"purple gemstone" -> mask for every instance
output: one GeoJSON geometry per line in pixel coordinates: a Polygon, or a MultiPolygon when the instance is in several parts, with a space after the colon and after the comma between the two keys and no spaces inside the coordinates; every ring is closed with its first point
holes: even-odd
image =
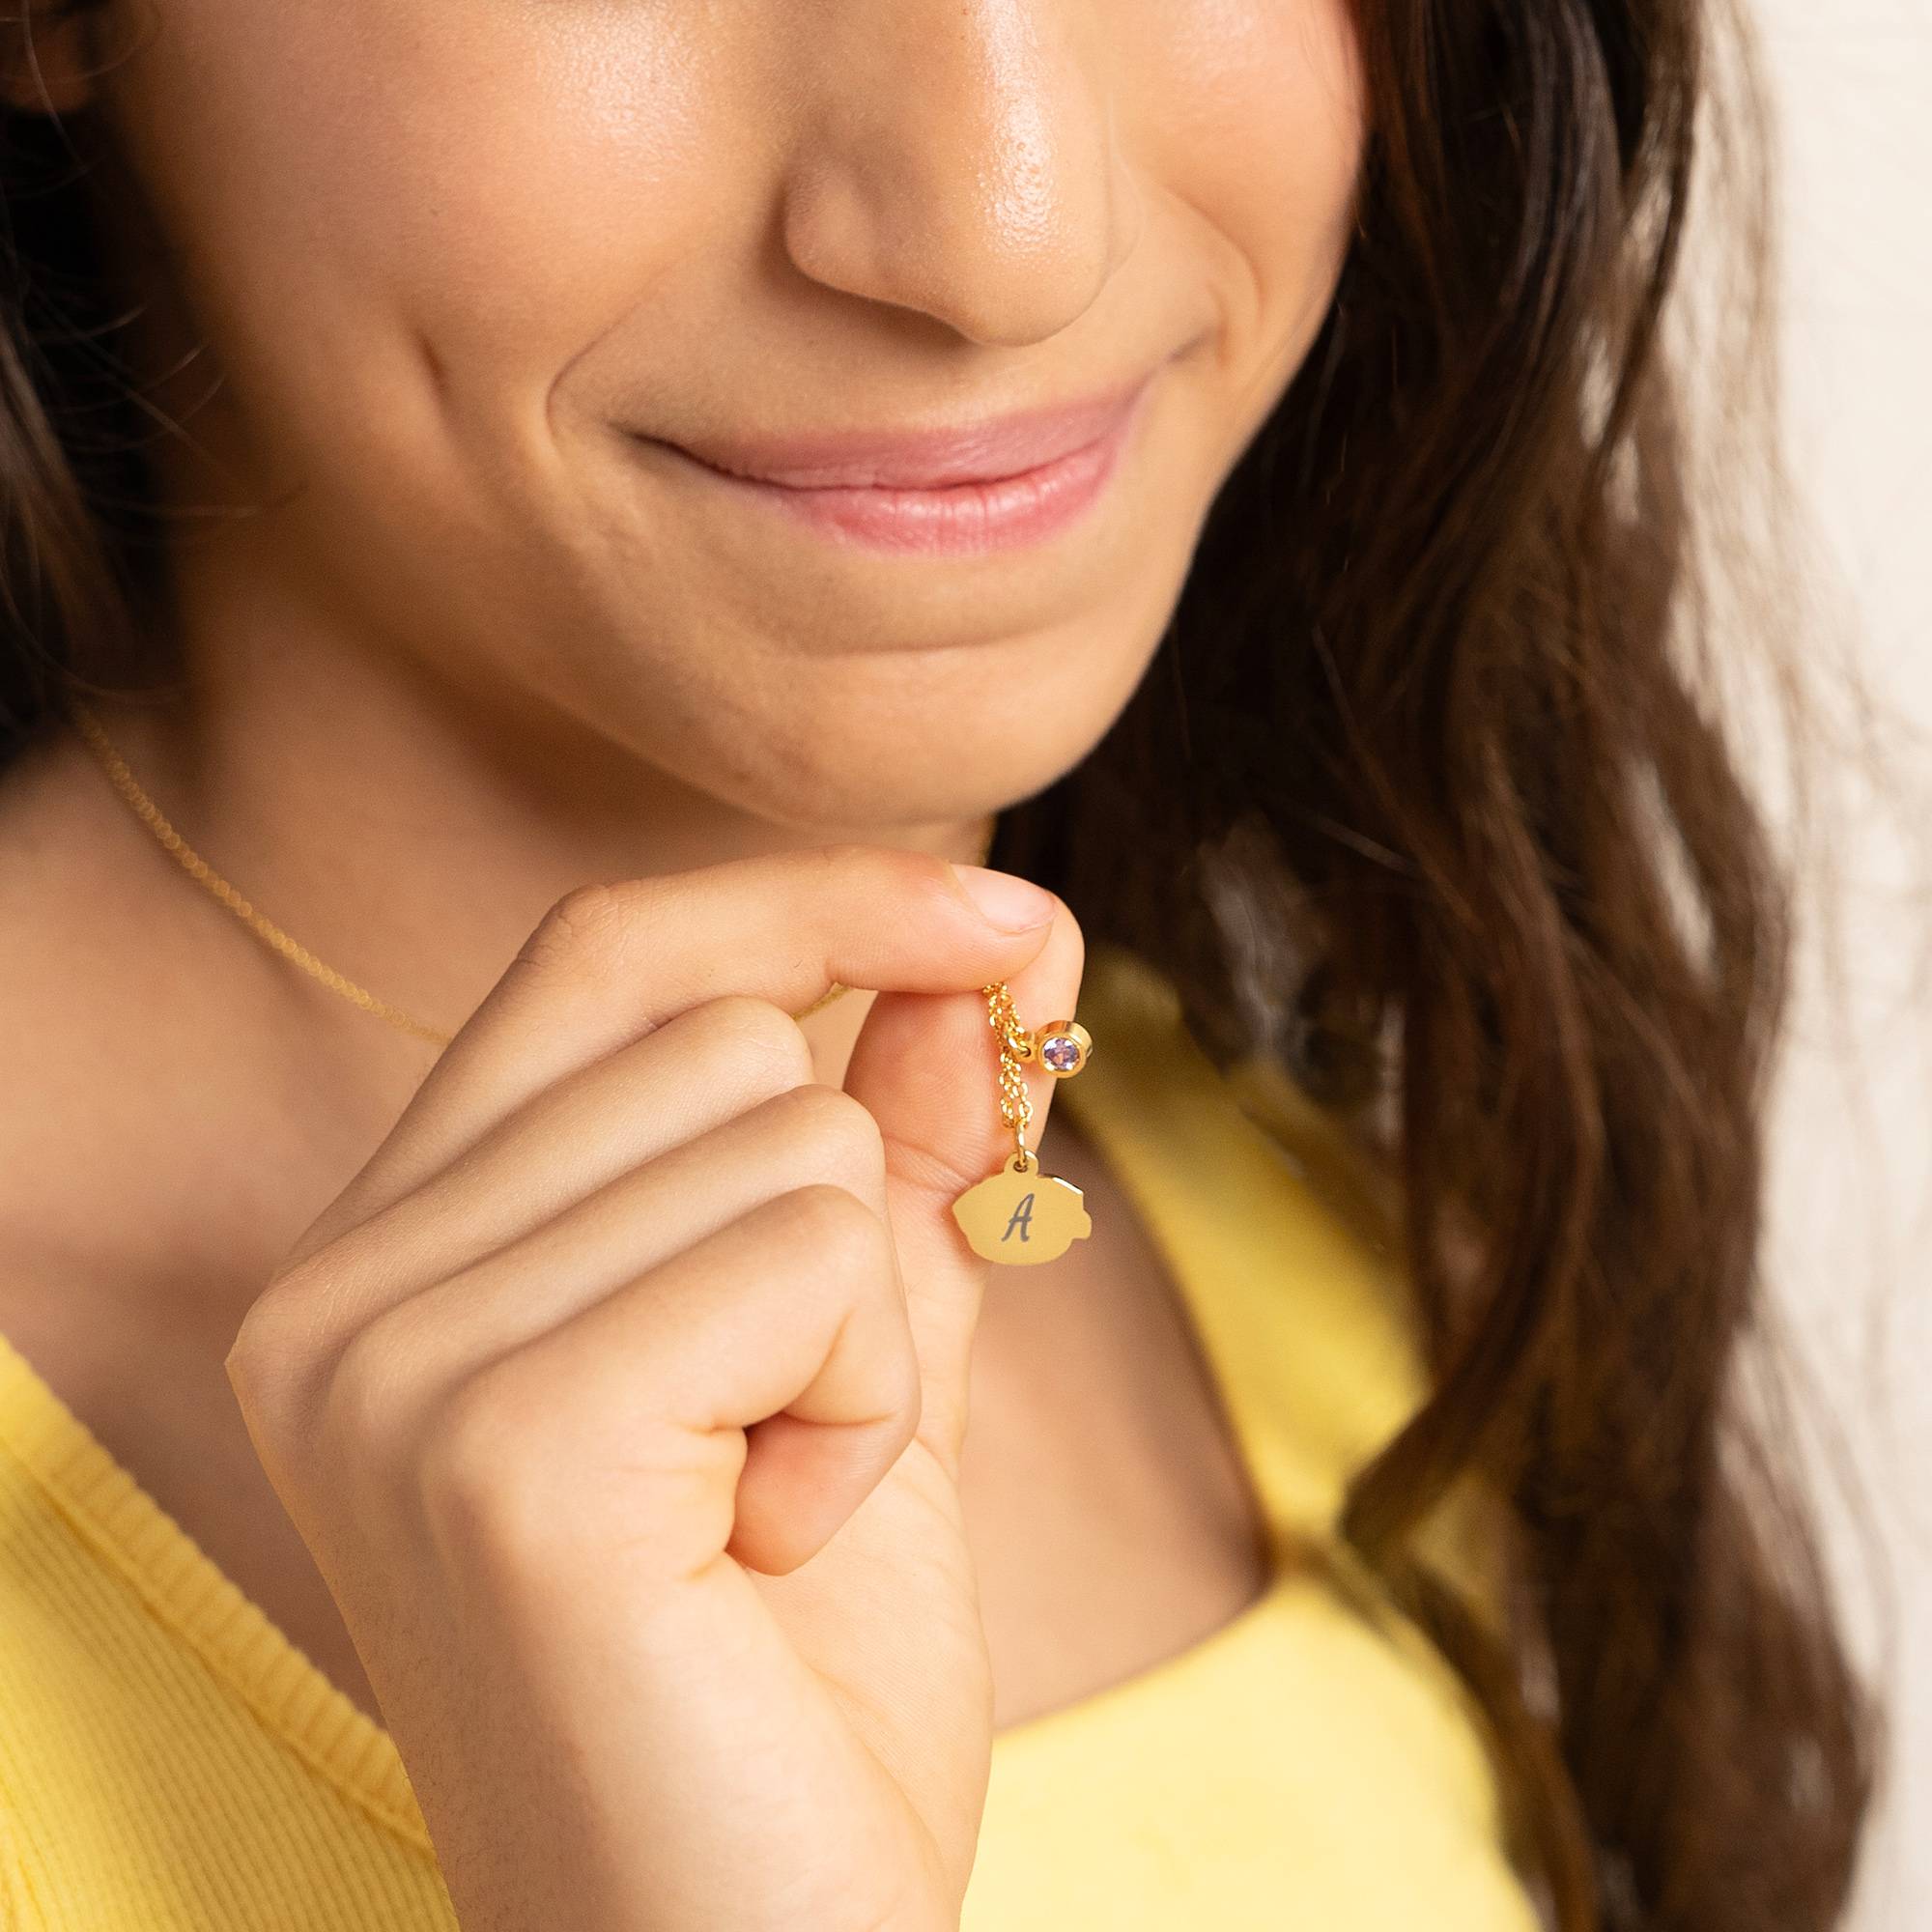
{"type": "Polygon", "coordinates": [[[1054,1071],[1067,1071],[1078,1065],[1081,1049],[1078,1039],[1066,1035],[1055,1035],[1048,1037],[1041,1049],[1042,1062],[1054,1071]]]}

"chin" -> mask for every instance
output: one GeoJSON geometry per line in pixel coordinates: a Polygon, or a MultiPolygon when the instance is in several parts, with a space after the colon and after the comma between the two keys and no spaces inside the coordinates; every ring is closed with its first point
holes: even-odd
{"type": "Polygon", "coordinates": [[[769,735],[740,733],[729,743],[685,741],[668,760],[686,781],[771,823],[860,836],[980,816],[1010,806],[1048,786],[1084,758],[1112,723],[1113,710],[1091,704],[1085,709],[1013,703],[1009,685],[996,678],[971,707],[929,708],[882,725],[876,718],[828,722],[822,730],[806,733],[776,721],[769,735]]]}

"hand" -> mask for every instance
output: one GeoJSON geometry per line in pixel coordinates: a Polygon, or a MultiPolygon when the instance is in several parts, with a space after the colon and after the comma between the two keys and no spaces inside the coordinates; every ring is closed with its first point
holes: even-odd
{"type": "MultiPolygon", "coordinates": [[[[1008,979],[1022,1015],[1071,1014],[1085,952],[1069,913],[1017,934],[988,924],[936,857],[843,844],[573,893],[553,908],[348,1188],[304,1233],[244,1320],[226,1364],[259,1457],[338,1604],[415,1787],[452,1898],[469,1932],[875,1932],[956,1927],[987,1784],[992,1689],[956,1487],[972,1335],[988,1273],[951,1220],[950,1202],[1005,1155],[983,983],[1008,979]],[[841,1090],[817,1082],[805,1035],[793,1017],[837,980],[877,989],[841,1090]]],[[[1037,1137],[1052,1081],[1030,1071],[1037,1137]]]]}

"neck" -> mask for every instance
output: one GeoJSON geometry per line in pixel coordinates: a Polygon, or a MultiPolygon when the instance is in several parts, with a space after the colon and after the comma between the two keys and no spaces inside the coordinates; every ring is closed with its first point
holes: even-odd
{"type": "MultiPolygon", "coordinates": [[[[182,678],[163,698],[94,706],[135,777],[191,846],[253,904],[330,966],[442,1033],[452,1033],[497,979],[548,907],[575,886],[672,871],[835,839],[858,838],[977,861],[991,840],[991,817],[911,825],[778,823],[749,814],[658,770],[595,727],[521,690],[497,696],[440,681],[410,653],[377,650],[309,610],[282,607],[213,571],[178,584],[182,678]]],[[[352,1050],[422,1064],[431,1051],[299,977],[227,912],[228,944],[287,980],[286,1026],[315,1034],[318,1002],[338,1009],[321,1022],[335,1040],[361,1031],[388,1037],[352,1050]]],[[[837,1085],[869,1000],[857,990],[834,1000],[804,1022],[821,1077],[837,1085]]],[[[211,935],[200,891],[174,866],[167,886],[205,952],[211,935]]]]}

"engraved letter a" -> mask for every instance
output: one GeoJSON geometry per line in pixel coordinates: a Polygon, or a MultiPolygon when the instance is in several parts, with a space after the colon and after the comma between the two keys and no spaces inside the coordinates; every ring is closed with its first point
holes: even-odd
{"type": "Polygon", "coordinates": [[[1034,1192],[1029,1191],[1016,1205],[1001,1237],[1003,1242],[1011,1238],[1015,1227],[1019,1228],[1020,1239],[1024,1242],[1030,1239],[1030,1226],[1035,1198],[1034,1192]]]}

